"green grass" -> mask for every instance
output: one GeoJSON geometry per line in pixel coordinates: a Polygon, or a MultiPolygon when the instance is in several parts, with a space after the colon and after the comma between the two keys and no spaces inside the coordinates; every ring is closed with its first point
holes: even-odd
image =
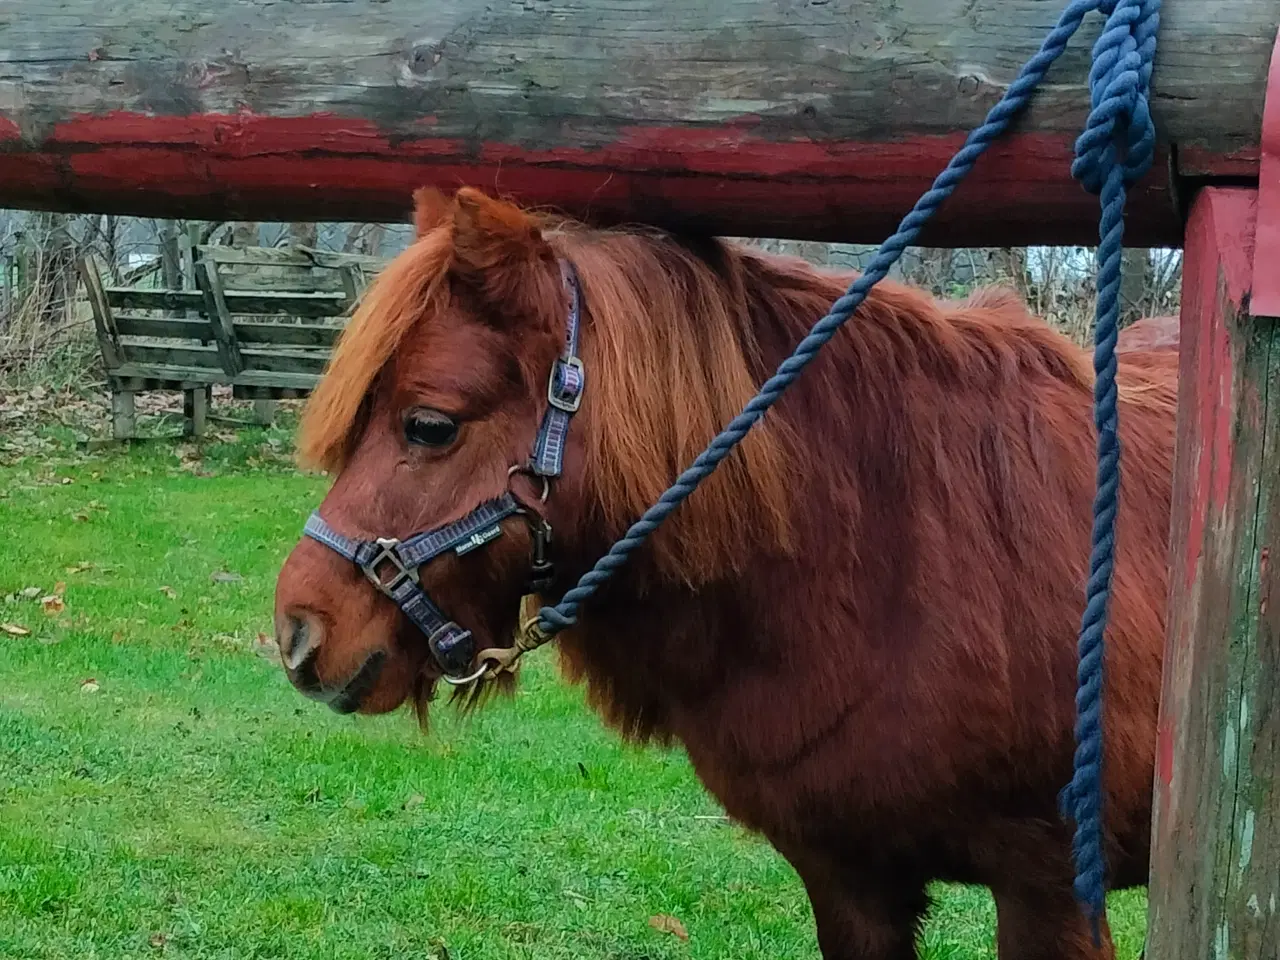
{"type": "MultiPolygon", "coordinates": [[[[201,460],[180,459],[173,443],[113,454],[20,460],[0,469],[0,621],[30,628],[30,636],[0,635],[0,958],[404,958],[664,960],[668,958],[817,958],[808,904],[793,870],[763,842],[724,822],[679,752],[623,746],[584,708],[581,692],[560,682],[547,650],[532,657],[517,696],[464,721],[438,703],[430,735],[422,736],[408,717],[343,719],[295,694],[275,662],[257,652],[256,637],[268,631],[274,575],[324,485],[282,463],[280,431],[247,431],[235,443],[207,443],[201,460]],[[65,609],[49,615],[23,588],[49,593],[65,581],[65,609]],[[677,917],[689,932],[688,942],[647,922],[660,913],[677,917]],[[219,570],[241,579],[212,581],[219,570]]],[[[930,960],[993,958],[993,909],[986,891],[941,886],[922,944],[930,960]]],[[[1125,958],[1136,957],[1146,910],[1141,894],[1114,897],[1111,918],[1125,958]]]]}

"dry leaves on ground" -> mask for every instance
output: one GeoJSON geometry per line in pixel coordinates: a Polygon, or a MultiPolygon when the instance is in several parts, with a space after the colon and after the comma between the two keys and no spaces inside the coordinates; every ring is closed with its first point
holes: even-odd
{"type": "Polygon", "coordinates": [[[55,595],[49,595],[42,598],[40,602],[44,613],[48,616],[56,616],[64,610],[66,605],[61,596],[55,595]]]}
{"type": "Polygon", "coordinates": [[[95,678],[88,678],[81,683],[80,687],[81,693],[97,693],[101,687],[95,678]]]}
{"type": "Polygon", "coordinates": [[[29,636],[32,631],[18,624],[9,622],[0,623],[0,632],[16,637],[29,636]]]}
{"type": "Polygon", "coordinates": [[[684,941],[689,940],[689,934],[681,921],[670,915],[662,914],[651,916],[648,921],[650,926],[659,932],[672,934],[684,941]]]}
{"type": "Polygon", "coordinates": [[[279,656],[279,649],[274,639],[264,633],[259,632],[256,637],[253,645],[253,649],[256,654],[269,659],[273,659],[279,656]]]}

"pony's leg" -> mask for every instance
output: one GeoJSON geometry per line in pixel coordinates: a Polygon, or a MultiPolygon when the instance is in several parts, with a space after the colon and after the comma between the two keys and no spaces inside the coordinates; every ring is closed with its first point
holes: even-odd
{"type": "Polygon", "coordinates": [[[1115,954],[1109,930],[1103,921],[1101,949],[1094,946],[1090,924],[1075,899],[1069,884],[1052,890],[1013,887],[993,891],[997,912],[998,960],[1114,960],[1115,954]]]}
{"type": "Polygon", "coordinates": [[[920,920],[929,905],[924,886],[901,881],[892,877],[838,878],[828,870],[801,872],[813,910],[819,944],[823,960],[917,960],[915,940],[920,920]]]}

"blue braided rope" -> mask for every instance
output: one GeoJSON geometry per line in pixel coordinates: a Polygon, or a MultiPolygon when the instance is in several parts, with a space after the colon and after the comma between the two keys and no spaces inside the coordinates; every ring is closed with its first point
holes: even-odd
{"type": "Polygon", "coordinates": [[[931,217],[967,176],[986,149],[1008,129],[1089,13],[1098,10],[1109,17],[1095,48],[1090,78],[1092,108],[1086,130],[1077,142],[1072,174],[1102,199],[1095,357],[1095,420],[1098,426],[1098,487],[1095,502],[1090,571],[1079,645],[1075,773],[1061,800],[1075,820],[1076,895],[1088,908],[1098,940],[1106,893],[1101,830],[1101,734],[1102,650],[1114,557],[1114,529],[1119,479],[1119,453],[1114,350],[1118,333],[1119,282],[1126,187],[1147,172],[1153,157],[1155,134],[1147,103],[1161,0],[1072,0],[1034,57],[1025,64],[1007,91],[877,252],[866,269],[809,332],[754,397],[662,495],[556,605],[539,610],[539,626],[551,636],[575,624],[581,607],[725,458],[850,317],[921,232],[931,217]]]}
{"type": "Polygon", "coordinates": [[[1097,435],[1097,486],[1094,503],[1090,567],[1078,644],[1074,777],[1061,796],[1062,811],[1074,819],[1075,894],[1089,911],[1095,945],[1101,942],[1101,923],[1105,915],[1106,877],[1102,808],[1104,645],[1114,561],[1120,468],[1115,349],[1118,338],[1124,218],[1127,187],[1146,174],[1154,158],[1155,132],[1148,105],[1161,0],[1122,0],[1113,4],[1103,31],[1094,46],[1090,80],[1092,110],[1084,133],[1077,141],[1072,172],[1088,191],[1100,195],[1101,210],[1097,262],[1094,412],[1097,435]]]}

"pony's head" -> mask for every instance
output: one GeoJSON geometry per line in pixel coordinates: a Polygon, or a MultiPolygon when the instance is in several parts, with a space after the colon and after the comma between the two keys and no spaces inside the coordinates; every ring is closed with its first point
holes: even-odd
{"type": "MultiPolygon", "coordinates": [[[[516,633],[522,597],[556,598],[650,505],[751,395],[765,371],[732,259],[721,244],[684,243],[661,234],[596,231],[543,218],[466,188],[450,199],[430,189],[415,193],[417,240],[374,281],[336,347],[329,369],[308,403],[299,437],[303,462],[335,474],[335,481],[278,576],[275,613],[277,637],[288,676],[302,691],[342,711],[384,712],[411,698],[421,713],[439,679],[493,678],[516,633]]],[[[729,575],[762,540],[785,545],[788,466],[774,425],[756,430],[660,531],[628,574],[636,591],[671,582],[686,590],[729,575]]]]}

